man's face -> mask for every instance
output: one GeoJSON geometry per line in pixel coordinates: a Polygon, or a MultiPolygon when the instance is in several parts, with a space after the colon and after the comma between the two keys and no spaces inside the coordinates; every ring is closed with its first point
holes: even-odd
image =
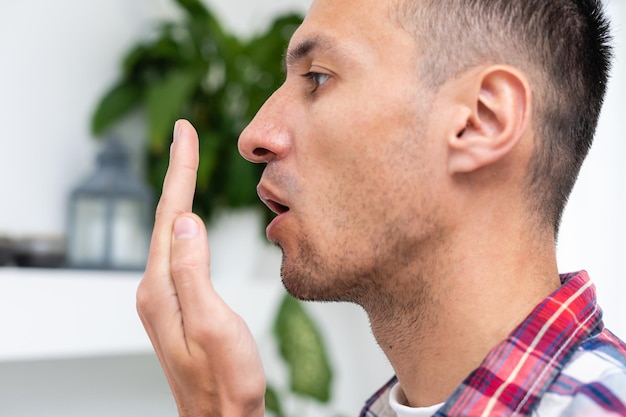
{"type": "Polygon", "coordinates": [[[278,215],[267,228],[267,237],[282,248],[283,254],[282,278],[286,288],[295,296],[306,299],[355,301],[380,289],[383,282],[409,268],[437,232],[436,188],[443,174],[437,170],[446,151],[429,138],[430,102],[432,95],[420,86],[417,71],[418,54],[413,39],[389,18],[391,0],[316,0],[304,22],[291,39],[286,59],[286,81],[265,104],[239,139],[241,155],[254,162],[266,162],[267,166],[258,187],[259,195],[278,215]]]}

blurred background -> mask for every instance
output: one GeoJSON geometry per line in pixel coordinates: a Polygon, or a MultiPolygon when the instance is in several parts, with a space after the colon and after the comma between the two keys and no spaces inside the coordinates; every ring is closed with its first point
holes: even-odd
{"type": "MultiPolygon", "coordinates": [[[[172,0],[38,1],[0,3],[0,248],[8,243],[54,252],[67,237],[70,196],[96,169],[96,159],[109,135],[118,137],[127,148],[131,174],[148,185],[159,172],[158,166],[145,174],[162,148],[164,129],[171,131],[169,116],[176,106],[151,108],[167,126],[146,126],[146,113],[132,111],[117,118],[133,93],[119,96],[95,129],[91,118],[102,99],[128,75],[121,63],[129,51],[160,33],[156,22],[185,19],[185,11],[172,0]],[[107,120],[117,120],[113,127],[106,125],[107,120]]],[[[0,294],[0,416],[175,416],[175,405],[134,310],[134,292],[141,272],[17,267],[14,260],[0,261],[0,294]]],[[[616,60],[596,141],[585,164],[565,214],[557,250],[561,271],[588,270],[598,289],[598,296],[606,316],[606,323],[619,337],[626,338],[626,184],[626,144],[620,130],[626,110],[626,1],[606,1],[615,34],[616,60]]],[[[278,276],[280,253],[262,239],[263,219],[254,209],[232,210],[197,207],[212,216],[210,231],[213,256],[213,279],[225,298],[249,323],[260,344],[269,377],[287,397],[289,389],[281,386],[288,370],[277,355],[271,327],[283,295],[278,276]]],[[[305,305],[320,329],[334,377],[330,406],[287,401],[287,407],[298,415],[356,415],[364,400],[393,373],[369,333],[368,322],[360,310],[352,305],[305,305]]],[[[310,0],[230,0],[204,0],[226,34],[225,43],[239,38],[239,48],[258,51],[253,41],[267,35],[279,16],[305,13],[310,0]]],[[[238,129],[240,123],[259,106],[251,100],[245,108],[228,106],[229,100],[254,93],[251,89],[276,81],[247,75],[251,66],[235,59],[237,70],[230,71],[226,60],[204,87],[225,100],[230,128],[238,129]],[[239,90],[220,90],[228,75],[241,70],[241,78],[253,80],[239,90]]],[[[247,195],[236,194],[249,181],[242,175],[229,175],[242,181],[222,190],[207,185],[207,195],[226,208],[245,206],[247,195]]],[[[224,127],[206,126],[205,135],[233,134],[224,127]]],[[[198,99],[199,106],[183,108],[192,117],[205,102],[198,99]]],[[[281,57],[267,51],[271,60],[279,61],[281,57]]],[[[212,169],[210,155],[204,169],[212,169]]],[[[228,174],[215,167],[218,176],[228,174]]]]}

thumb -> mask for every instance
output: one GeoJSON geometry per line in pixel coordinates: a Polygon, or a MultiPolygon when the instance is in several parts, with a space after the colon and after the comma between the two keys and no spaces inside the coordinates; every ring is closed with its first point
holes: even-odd
{"type": "Polygon", "coordinates": [[[195,239],[198,235],[200,227],[197,225],[198,221],[193,214],[190,213],[177,217],[174,223],[174,240],[186,240],[195,239]]]}
{"type": "Polygon", "coordinates": [[[216,296],[210,278],[210,257],[209,246],[206,229],[203,222],[196,214],[187,213],[175,218],[173,229],[171,247],[170,272],[177,294],[184,319],[189,323],[199,319],[204,315],[213,303],[212,298],[216,296]]]}

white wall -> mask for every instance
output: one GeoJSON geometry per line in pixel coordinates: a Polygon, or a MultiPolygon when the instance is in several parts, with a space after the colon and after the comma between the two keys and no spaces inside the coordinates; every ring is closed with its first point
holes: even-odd
{"type": "Polygon", "coordinates": [[[4,417],[176,417],[176,408],[155,356],[151,354],[130,354],[118,356],[65,358],[5,363],[0,363],[0,414],[4,417]]]}
{"type": "Polygon", "coordinates": [[[613,29],[615,37],[616,59],[608,89],[607,99],[601,117],[595,142],[586,161],[565,213],[558,246],[559,267],[563,271],[588,270],[597,287],[598,297],[605,314],[605,324],[622,338],[626,339],[626,258],[626,163],[626,143],[623,132],[624,119],[626,115],[626,0],[613,0],[606,3],[613,22],[613,29]]]}
{"type": "MultiPolygon", "coordinates": [[[[75,183],[91,170],[96,145],[89,133],[88,118],[98,98],[116,78],[120,57],[137,38],[148,32],[152,19],[173,14],[172,4],[165,0],[118,0],[96,1],[74,0],[35,0],[30,2],[0,1],[0,236],[62,235],[66,196],[75,183]]],[[[617,61],[597,139],[566,212],[559,247],[559,262],[562,270],[588,269],[597,283],[600,300],[607,314],[606,322],[622,337],[626,339],[626,304],[623,299],[626,292],[626,167],[621,163],[626,155],[626,145],[620,127],[626,108],[626,1],[614,0],[609,5],[617,38],[617,61]]],[[[342,361],[338,377],[340,408],[353,415],[366,394],[379,384],[389,371],[382,356],[368,335],[367,322],[355,306],[317,305],[311,307],[323,323],[337,361],[342,361]]],[[[241,33],[260,28],[278,10],[304,10],[310,0],[274,0],[262,2],[251,0],[214,0],[215,9],[233,29],[241,33]]],[[[74,363],[41,363],[42,369],[37,364],[23,363],[22,371],[33,372],[34,379],[45,368],[50,376],[62,369],[73,369],[74,363]]],[[[135,371],[147,381],[154,377],[153,371],[145,371],[146,361],[140,358],[135,371]]],[[[130,369],[132,362],[120,357],[112,369],[130,369]]],[[[45,386],[34,385],[33,401],[45,393],[45,386]]],[[[111,408],[109,415],[136,415],[111,408]]],[[[106,396],[109,382],[104,381],[104,388],[94,388],[106,396]]],[[[171,399],[154,396],[155,401],[163,401],[171,407],[171,399]]],[[[102,372],[109,360],[104,358],[97,365],[102,372]]],[[[34,411],[20,415],[31,417],[38,414],[34,411]]],[[[55,412],[49,409],[41,415],[51,416],[55,412]]],[[[0,388],[6,380],[0,378],[0,388]]]]}

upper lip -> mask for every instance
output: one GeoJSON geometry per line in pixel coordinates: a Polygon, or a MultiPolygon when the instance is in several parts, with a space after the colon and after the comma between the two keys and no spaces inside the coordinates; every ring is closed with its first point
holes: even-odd
{"type": "Polygon", "coordinates": [[[277,214],[281,214],[285,212],[289,211],[289,207],[284,200],[283,200],[273,192],[264,183],[260,183],[257,187],[257,193],[262,202],[273,212],[277,214]]]}

